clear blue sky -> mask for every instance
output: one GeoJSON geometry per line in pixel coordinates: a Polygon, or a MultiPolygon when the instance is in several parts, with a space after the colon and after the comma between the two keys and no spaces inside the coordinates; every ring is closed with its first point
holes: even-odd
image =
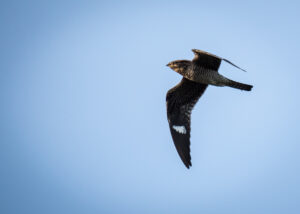
{"type": "Polygon", "coordinates": [[[10,214],[123,213],[203,213],[208,214],[231,213],[255,214],[266,213],[300,213],[300,169],[299,78],[300,45],[299,10],[300,4],[296,1],[255,1],[78,1],[1,1],[0,6],[1,47],[0,80],[1,111],[0,130],[0,188],[0,213],[10,214]],[[192,116],[191,150],[193,167],[188,171],[181,162],[172,142],[166,117],[165,95],[168,90],[179,82],[181,77],[164,65],[175,59],[189,59],[193,57],[192,48],[205,50],[228,59],[249,72],[245,73],[225,63],[221,65],[220,73],[235,80],[254,85],[253,91],[245,92],[229,88],[209,87],[194,109],[192,116]]]}

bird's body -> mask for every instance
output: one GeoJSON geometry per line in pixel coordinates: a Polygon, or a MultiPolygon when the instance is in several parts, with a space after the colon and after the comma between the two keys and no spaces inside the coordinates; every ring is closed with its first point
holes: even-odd
{"type": "Polygon", "coordinates": [[[233,81],[227,78],[218,73],[221,62],[223,60],[240,69],[240,68],[229,61],[212,54],[199,50],[193,49],[195,56],[192,61],[186,60],[180,60],[172,61],[166,65],[184,77],[181,82],[173,88],[168,91],[166,99],[167,103],[167,115],[172,137],[176,148],[182,160],[188,169],[191,165],[190,148],[190,120],[191,112],[194,106],[206,89],[208,85],[221,86],[227,86],[243,90],[250,91],[253,86],[233,81]]]}
{"type": "MultiPolygon", "coordinates": [[[[202,51],[193,49],[195,54],[195,58],[191,61],[187,60],[179,60],[173,61],[168,64],[169,67],[186,78],[192,81],[204,84],[218,86],[227,86],[236,88],[237,87],[242,90],[247,90],[247,91],[251,90],[252,86],[236,82],[229,79],[225,77],[218,73],[218,70],[220,66],[222,59],[214,55],[212,55],[202,51]]],[[[226,61],[235,66],[235,65],[227,60],[226,61]]]]}
{"type": "Polygon", "coordinates": [[[183,60],[178,60],[170,63],[169,67],[176,71],[176,72],[181,74],[184,77],[192,81],[204,84],[208,84],[217,86],[221,86],[224,85],[225,79],[227,78],[225,78],[217,72],[213,70],[209,69],[207,69],[196,64],[191,61],[183,60]]]}

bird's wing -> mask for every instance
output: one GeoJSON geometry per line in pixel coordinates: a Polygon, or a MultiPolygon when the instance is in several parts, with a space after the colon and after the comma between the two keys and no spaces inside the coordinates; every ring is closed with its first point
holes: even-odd
{"type": "Polygon", "coordinates": [[[245,72],[247,71],[243,69],[234,64],[228,60],[224,58],[221,59],[226,62],[239,69],[245,72]]]}
{"type": "Polygon", "coordinates": [[[194,62],[205,69],[208,69],[217,71],[219,68],[222,60],[241,70],[246,72],[247,71],[243,69],[236,65],[230,61],[226,59],[204,51],[196,49],[192,49],[195,55],[195,59],[194,57],[193,61],[194,62]]]}
{"type": "Polygon", "coordinates": [[[178,153],[181,159],[187,168],[191,167],[190,144],[190,122],[191,112],[194,106],[198,100],[204,92],[207,87],[206,84],[197,83],[189,80],[185,78],[183,78],[180,83],[171,89],[167,93],[166,99],[167,107],[167,115],[170,129],[173,140],[178,153]]]}
{"type": "Polygon", "coordinates": [[[201,68],[204,69],[216,71],[218,71],[219,68],[222,60],[223,59],[217,56],[204,51],[199,50],[195,49],[191,50],[194,52],[195,56],[193,60],[193,64],[194,63],[201,68]]]}

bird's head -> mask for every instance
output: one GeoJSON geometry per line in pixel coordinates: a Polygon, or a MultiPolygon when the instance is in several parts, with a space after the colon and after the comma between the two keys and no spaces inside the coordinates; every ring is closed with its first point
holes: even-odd
{"type": "Polygon", "coordinates": [[[184,75],[186,72],[188,68],[191,64],[191,61],[187,60],[175,60],[177,61],[173,61],[167,64],[166,66],[170,67],[171,69],[180,74],[184,75]]]}

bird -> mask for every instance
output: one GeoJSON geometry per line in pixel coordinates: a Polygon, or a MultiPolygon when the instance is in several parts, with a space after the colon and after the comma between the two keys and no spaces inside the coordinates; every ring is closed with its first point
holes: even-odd
{"type": "Polygon", "coordinates": [[[183,76],[182,80],[174,87],[167,91],[166,97],[167,117],[172,138],[177,151],[184,165],[189,169],[192,165],[191,161],[190,148],[191,117],[191,113],[196,103],[203,94],[208,86],[208,85],[219,86],[219,87],[226,86],[250,92],[253,86],[251,85],[240,83],[229,79],[221,75],[218,71],[222,61],[224,61],[241,70],[246,71],[228,60],[202,50],[192,49],[195,57],[191,60],[175,60],[167,64],[171,69],[183,76]]]}

